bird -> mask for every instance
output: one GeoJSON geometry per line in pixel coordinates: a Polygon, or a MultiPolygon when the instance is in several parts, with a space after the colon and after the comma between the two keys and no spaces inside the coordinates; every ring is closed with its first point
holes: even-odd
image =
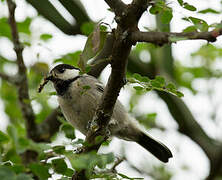
{"type": "MultiPolygon", "coordinates": [[[[57,94],[57,99],[62,112],[66,120],[72,124],[78,130],[85,135],[87,134],[89,124],[91,119],[92,120],[103,93],[104,91],[104,85],[96,78],[90,75],[80,73],[80,69],[68,64],[59,64],[54,67],[45,78],[44,86],[48,81],[52,82],[57,94]]],[[[119,100],[117,100],[114,107],[113,113],[109,122],[108,127],[111,136],[114,136],[124,140],[136,142],[156,157],[156,158],[165,163],[169,161],[169,158],[174,157],[168,147],[159,141],[155,139],[143,131],[137,120],[129,114],[119,100]]]]}

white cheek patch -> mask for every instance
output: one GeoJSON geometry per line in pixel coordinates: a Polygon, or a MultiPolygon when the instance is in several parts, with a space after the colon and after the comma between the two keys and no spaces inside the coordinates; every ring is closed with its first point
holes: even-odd
{"type": "Polygon", "coordinates": [[[79,70],[75,69],[66,69],[65,72],[60,75],[61,77],[61,79],[66,80],[74,78],[78,76],[79,74],[79,70]]]}

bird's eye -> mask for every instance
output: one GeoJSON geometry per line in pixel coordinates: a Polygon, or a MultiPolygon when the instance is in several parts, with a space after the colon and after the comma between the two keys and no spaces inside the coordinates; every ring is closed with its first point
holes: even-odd
{"type": "Polygon", "coordinates": [[[61,73],[62,73],[66,70],[63,68],[58,70],[60,74],[61,73]]]}

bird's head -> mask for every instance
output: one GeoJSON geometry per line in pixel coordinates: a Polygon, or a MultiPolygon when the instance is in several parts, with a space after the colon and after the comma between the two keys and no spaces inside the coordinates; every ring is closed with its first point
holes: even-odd
{"type": "Polygon", "coordinates": [[[54,83],[54,87],[55,86],[59,84],[63,86],[68,84],[78,78],[80,74],[80,70],[77,68],[73,66],[66,64],[60,64],[56,66],[55,66],[45,78],[44,77],[44,82],[41,84],[40,85],[38,91],[40,93],[46,84],[50,81],[54,83]]]}
{"type": "Polygon", "coordinates": [[[56,66],[50,71],[50,72],[48,76],[47,75],[46,80],[48,80],[54,82],[59,80],[64,81],[76,78],[78,75],[79,77],[80,70],[77,68],[73,66],[66,64],[60,64],[56,66]]]}

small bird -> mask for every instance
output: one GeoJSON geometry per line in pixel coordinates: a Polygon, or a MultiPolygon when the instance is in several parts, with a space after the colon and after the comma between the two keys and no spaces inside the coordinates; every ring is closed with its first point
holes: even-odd
{"type": "MultiPolygon", "coordinates": [[[[52,69],[49,74],[45,79],[45,81],[38,91],[40,91],[47,82],[50,81],[52,82],[57,93],[58,99],[59,104],[63,114],[68,122],[69,122],[77,129],[81,132],[86,135],[88,128],[87,128],[90,121],[93,117],[102,95],[104,91],[104,87],[102,83],[92,76],[85,74],[80,75],[80,70],[73,66],[66,64],[59,64],[52,69]]],[[[156,140],[142,131],[138,123],[134,118],[129,115],[118,99],[115,105],[111,119],[108,125],[108,128],[112,136],[129,141],[134,141],[150,152],[162,162],[168,162],[168,159],[172,157],[171,151],[162,143],[156,140]]]]}

